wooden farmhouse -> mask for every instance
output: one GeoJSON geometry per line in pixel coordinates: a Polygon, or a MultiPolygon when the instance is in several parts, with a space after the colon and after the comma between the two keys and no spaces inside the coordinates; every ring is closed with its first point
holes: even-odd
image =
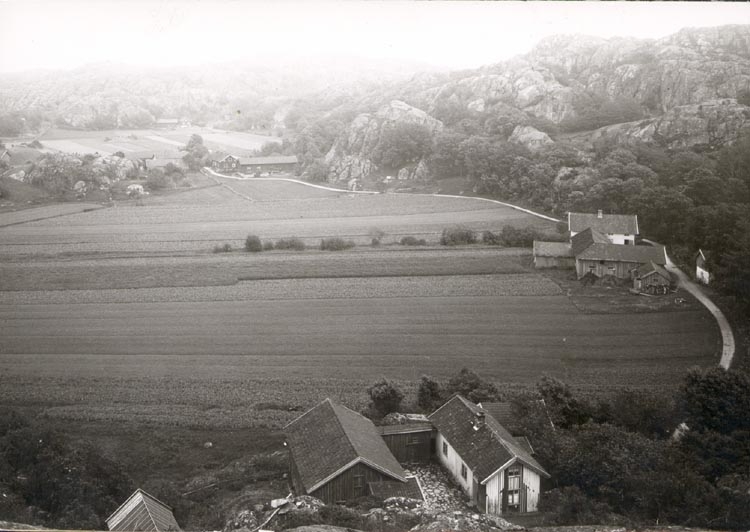
{"type": "Polygon", "coordinates": [[[638,224],[636,215],[603,214],[602,209],[596,214],[568,212],[568,228],[571,238],[583,230],[590,228],[595,230],[602,234],[606,235],[611,243],[622,245],[635,245],[635,239],[639,232],[638,224]]]}
{"type": "Polygon", "coordinates": [[[293,172],[297,166],[298,160],[296,156],[283,156],[249,157],[230,155],[212,159],[211,164],[213,169],[222,172],[226,172],[233,173],[237,172],[255,175],[265,173],[293,172]]]}
{"type": "Polygon", "coordinates": [[[697,281],[707,285],[709,284],[711,279],[711,275],[708,268],[707,261],[707,257],[705,253],[699,248],[695,258],[696,264],[696,270],[695,277],[697,281]]]}
{"type": "Polygon", "coordinates": [[[493,515],[501,515],[511,512],[523,513],[536,511],[541,489],[541,477],[550,478],[548,474],[526,449],[522,448],[508,431],[483,409],[459,395],[455,396],[429,416],[436,430],[436,453],[438,460],[480,510],[493,515]]]}
{"type": "Polygon", "coordinates": [[[600,243],[593,243],[576,255],[576,270],[578,278],[588,274],[592,274],[599,278],[609,274],[619,279],[631,279],[633,270],[637,269],[642,264],[653,263],[663,267],[666,263],[666,254],[664,246],[635,246],[600,243]]]}
{"type": "Polygon", "coordinates": [[[660,265],[650,261],[649,263],[642,265],[633,271],[634,289],[651,294],[658,295],[666,294],[669,290],[672,283],[671,277],[668,271],[660,265]]]}
{"type": "Polygon", "coordinates": [[[172,513],[172,508],[140,489],[137,489],[115,512],[105,520],[110,531],[125,532],[156,532],[181,531],[172,513]]]}
{"type": "Polygon", "coordinates": [[[292,486],[297,493],[310,495],[320,499],[327,504],[349,500],[371,494],[374,488],[380,493],[396,488],[408,489],[405,485],[410,484],[403,469],[391,452],[375,426],[370,420],[351,410],[326,399],[285,427],[286,443],[289,449],[292,486]]]}
{"type": "Polygon", "coordinates": [[[430,421],[423,422],[380,426],[376,428],[389,449],[396,459],[401,463],[418,463],[425,464],[430,462],[431,458],[431,450],[432,434],[433,428],[430,421]]]}

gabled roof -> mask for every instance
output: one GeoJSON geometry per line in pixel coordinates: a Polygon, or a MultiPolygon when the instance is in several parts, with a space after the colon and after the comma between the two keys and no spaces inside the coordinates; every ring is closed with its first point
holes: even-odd
{"type": "Polygon", "coordinates": [[[451,445],[481,483],[485,483],[499,470],[519,460],[545,477],[550,476],[541,466],[525,449],[521,448],[508,431],[483,409],[459,395],[455,395],[450,400],[429,416],[435,427],[451,445]],[[485,415],[484,424],[477,424],[477,413],[485,415]]]}
{"type": "Polygon", "coordinates": [[[287,164],[296,164],[298,161],[297,156],[293,155],[291,156],[278,156],[256,157],[239,157],[240,164],[245,165],[260,165],[287,164]]]}
{"type": "Polygon", "coordinates": [[[514,425],[517,424],[513,411],[511,402],[481,402],[478,406],[482,408],[486,413],[490,415],[501,425],[506,428],[512,433],[514,425]]]}
{"type": "Polygon", "coordinates": [[[639,277],[644,278],[653,274],[658,274],[671,281],[671,276],[667,270],[661,266],[650,261],[639,268],[639,277]]]}
{"type": "Polygon", "coordinates": [[[156,532],[179,531],[180,529],[172,513],[172,508],[141,489],[137,489],[106,521],[109,531],[143,531],[156,532]]]}
{"type": "Polygon", "coordinates": [[[378,431],[371,421],[351,410],[327,399],[322,402],[286,426],[284,430],[289,448],[300,478],[307,492],[312,492],[355,464],[361,462],[397,480],[405,482],[405,473],[396,459],[391,453],[378,431]]]}
{"type": "Polygon", "coordinates": [[[605,214],[600,214],[580,213],[576,213],[570,212],[568,216],[568,229],[572,232],[579,232],[588,228],[592,228],[604,234],[639,234],[637,215],[605,214]]]}
{"type": "Polygon", "coordinates": [[[576,256],[593,244],[597,243],[604,244],[611,244],[611,242],[607,236],[592,228],[587,228],[582,231],[574,235],[571,239],[571,247],[573,256],[576,256]]]}
{"type": "Polygon", "coordinates": [[[533,242],[533,255],[541,257],[573,257],[573,255],[570,242],[557,242],[535,241],[533,242]]]}
{"type": "Polygon", "coordinates": [[[641,246],[594,243],[579,254],[575,255],[577,260],[602,260],[619,262],[638,263],[646,263],[653,262],[658,265],[666,265],[666,255],[664,246],[641,246]]]}

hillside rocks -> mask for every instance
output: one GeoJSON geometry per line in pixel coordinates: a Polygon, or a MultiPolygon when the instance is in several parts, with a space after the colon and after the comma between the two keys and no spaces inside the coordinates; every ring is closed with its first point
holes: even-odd
{"type": "Polygon", "coordinates": [[[509,139],[509,142],[515,142],[523,145],[531,151],[534,152],[554,142],[548,135],[530,126],[517,126],[513,131],[509,139]]]}
{"type": "Polygon", "coordinates": [[[614,125],[599,129],[590,136],[593,141],[604,138],[626,143],[633,140],[656,143],[667,148],[686,148],[696,146],[715,148],[734,141],[745,131],[750,130],[750,108],[740,104],[732,99],[706,101],[702,103],[676,107],[658,118],[614,125]]]}
{"type": "MultiPolygon", "coordinates": [[[[424,127],[431,135],[443,129],[443,124],[423,111],[398,100],[395,100],[380,108],[375,114],[366,113],[358,115],[343,134],[338,138],[324,159],[330,168],[331,182],[346,182],[353,178],[365,177],[379,169],[371,157],[383,140],[383,131],[397,124],[413,124],[424,127]]],[[[409,168],[402,174],[405,179],[421,175],[426,171],[420,161],[409,168]]]]}

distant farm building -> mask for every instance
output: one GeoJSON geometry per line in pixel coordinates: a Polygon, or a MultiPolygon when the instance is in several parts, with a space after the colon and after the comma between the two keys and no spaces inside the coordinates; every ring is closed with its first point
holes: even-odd
{"type": "Polygon", "coordinates": [[[630,279],[632,276],[631,272],[642,264],[652,263],[663,267],[666,263],[666,254],[663,246],[635,246],[600,243],[594,243],[576,255],[576,270],[578,278],[588,274],[592,274],[599,278],[609,274],[619,279],[630,279]]]}
{"type": "Polygon", "coordinates": [[[251,174],[255,174],[281,172],[291,172],[295,170],[299,161],[296,156],[279,156],[257,157],[240,157],[232,155],[227,155],[219,159],[212,160],[212,168],[221,172],[237,172],[251,174]]]}
{"type": "Polygon", "coordinates": [[[572,251],[570,242],[554,242],[534,241],[533,246],[533,260],[535,268],[548,268],[571,269],[575,267],[575,258],[572,251]]]}
{"type": "Polygon", "coordinates": [[[660,265],[650,262],[639,267],[633,271],[634,283],[634,289],[643,292],[656,295],[666,294],[669,290],[672,283],[671,277],[668,271],[660,265]]]}
{"type": "Polygon", "coordinates": [[[371,484],[381,491],[389,487],[404,485],[408,483],[404,470],[388,448],[377,429],[370,420],[351,410],[326,399],[285,427],[286,441],[289,449],[291,477],[294,490],[299,494],[307,494],[323,500],[327,504],[349,500],[371,494],[371,484]]]}
{"type": "Polygon", "coordinates": [[[695,276],[696,280],[706,285],[710,284],[711,276],[708,268],[707,261],[707,257],[705,253],[699,248],[695,258],[696,262],[696,271],[695,276]]]}
{"type": "Polygon", "coordinates": [[[511,512],[523,513],[536,511],[541,491],[541,477],[549,478],[548,474],[525,447],[520,445],[507,430],[483,409],[457,394],[428,417],[437,431],[436,442],[436,453],[438,460],[480,510],[493,515],[501,515],[511,512]]]}
{"type": "Polygon", "coordinates": [[[581,213],[576,213],[570,212],[568,215],[568,228],[571,238],[581,231],[589,228],[593,229],[606,236],[612,244],[627,245],[635,245],[635,239],[639,232],[638,224],[636,215],[603,214],[602,210],[599,210],[597,214],[581,213]]]}
{"type": "Polygon", "coordinates": [[[164,129],[177,127],[181,125],[181,120],[177,118],[160,118],[155,121],[154,126],[158,128],[164,128],[164,129]]]}
{"type": "Polygon", "coordinates": [[[109,531],[125,532],[129,531],[136,532],[156,532],[181,531],[172,513],[172,508],[141,489],[137,489],[106,521],[109,531]]]}

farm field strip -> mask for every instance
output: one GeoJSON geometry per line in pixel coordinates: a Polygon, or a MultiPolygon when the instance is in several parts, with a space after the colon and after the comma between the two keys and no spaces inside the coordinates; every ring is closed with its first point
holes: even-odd
{"type": "MultiPolygon", "coordinates": [[[[58,204],[7,212],[0,213],[0,227],[25,223],[36,221],[79,213],[101,209],[103,207],[98,204],[74,203],[69,203],[65,204],[58,204]]],[[[0,232],[0,247],[3,243],[2,232],[0,232]]]]}

